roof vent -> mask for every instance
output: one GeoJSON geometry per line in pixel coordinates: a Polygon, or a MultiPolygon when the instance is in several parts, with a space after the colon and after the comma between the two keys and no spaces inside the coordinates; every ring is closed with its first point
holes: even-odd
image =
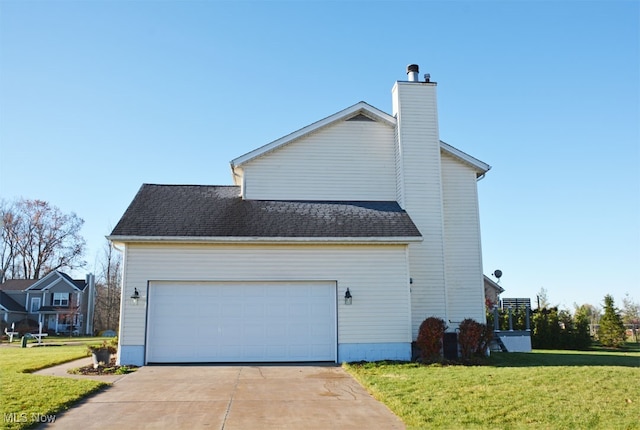
{"type": "Polygon", "coordinates": [[[408,81],[413,82],[418,82],[419,80],[419,66],[416,64],[411,64],[407,66],[407,69],[408,81]]]}

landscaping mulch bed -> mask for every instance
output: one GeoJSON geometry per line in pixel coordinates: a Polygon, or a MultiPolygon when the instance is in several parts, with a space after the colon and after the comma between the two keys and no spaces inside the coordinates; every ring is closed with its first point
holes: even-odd
{"type": "Polygon", "coordinates": [[[125,374],[133,372],[137,369],[137,366],[120,366],[116,365],[116,359],[112,358],[110,362],[109,366],[100,365],[96,368],[94,368],[93,364],[86,366],[81,367],[68,370],[68,373],[74,374],[89,375],[104,375],[125,374]]]}

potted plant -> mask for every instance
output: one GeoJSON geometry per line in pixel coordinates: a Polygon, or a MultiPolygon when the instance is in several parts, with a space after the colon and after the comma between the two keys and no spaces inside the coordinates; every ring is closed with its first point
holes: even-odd
{"type": "Polygon", "coordinates": [[[116,347],[107,343],[106,339],[102,344],[96,345],[88,345],[88,351],[92,354],[93,364],[94,368],[98,368],[101,363],[104,365],[108,365],[111,359],[111,355],[116,353],[117,351],[116,347]]]}

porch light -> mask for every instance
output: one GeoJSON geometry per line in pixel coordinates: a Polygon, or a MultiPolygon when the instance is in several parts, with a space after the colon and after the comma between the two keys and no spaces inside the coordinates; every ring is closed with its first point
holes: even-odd
{"type": "Polygon", "coordinates": [[[138,303],[139,298],[140,300],[140,295],[137,289],[138,288],[134,288],[134,292],[131,296],[131,297],[133,304],[133,305],[137,305],[138,303]]]}
{"type": "Polygon", "coordinates": [[[351,305],[352,303],[352,296],[348,287],[345,293],[344,300],[345,305],[351,305]]]}

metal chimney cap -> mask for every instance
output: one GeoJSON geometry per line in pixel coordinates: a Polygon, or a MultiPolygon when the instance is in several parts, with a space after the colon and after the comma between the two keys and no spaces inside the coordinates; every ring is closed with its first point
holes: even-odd
{"type": "Polygon", "coordinates": [[[407,74],[411,73],[412,72],[419,73],[419,66],[416,64],[411,64],[407,66],[407,74]]]}

